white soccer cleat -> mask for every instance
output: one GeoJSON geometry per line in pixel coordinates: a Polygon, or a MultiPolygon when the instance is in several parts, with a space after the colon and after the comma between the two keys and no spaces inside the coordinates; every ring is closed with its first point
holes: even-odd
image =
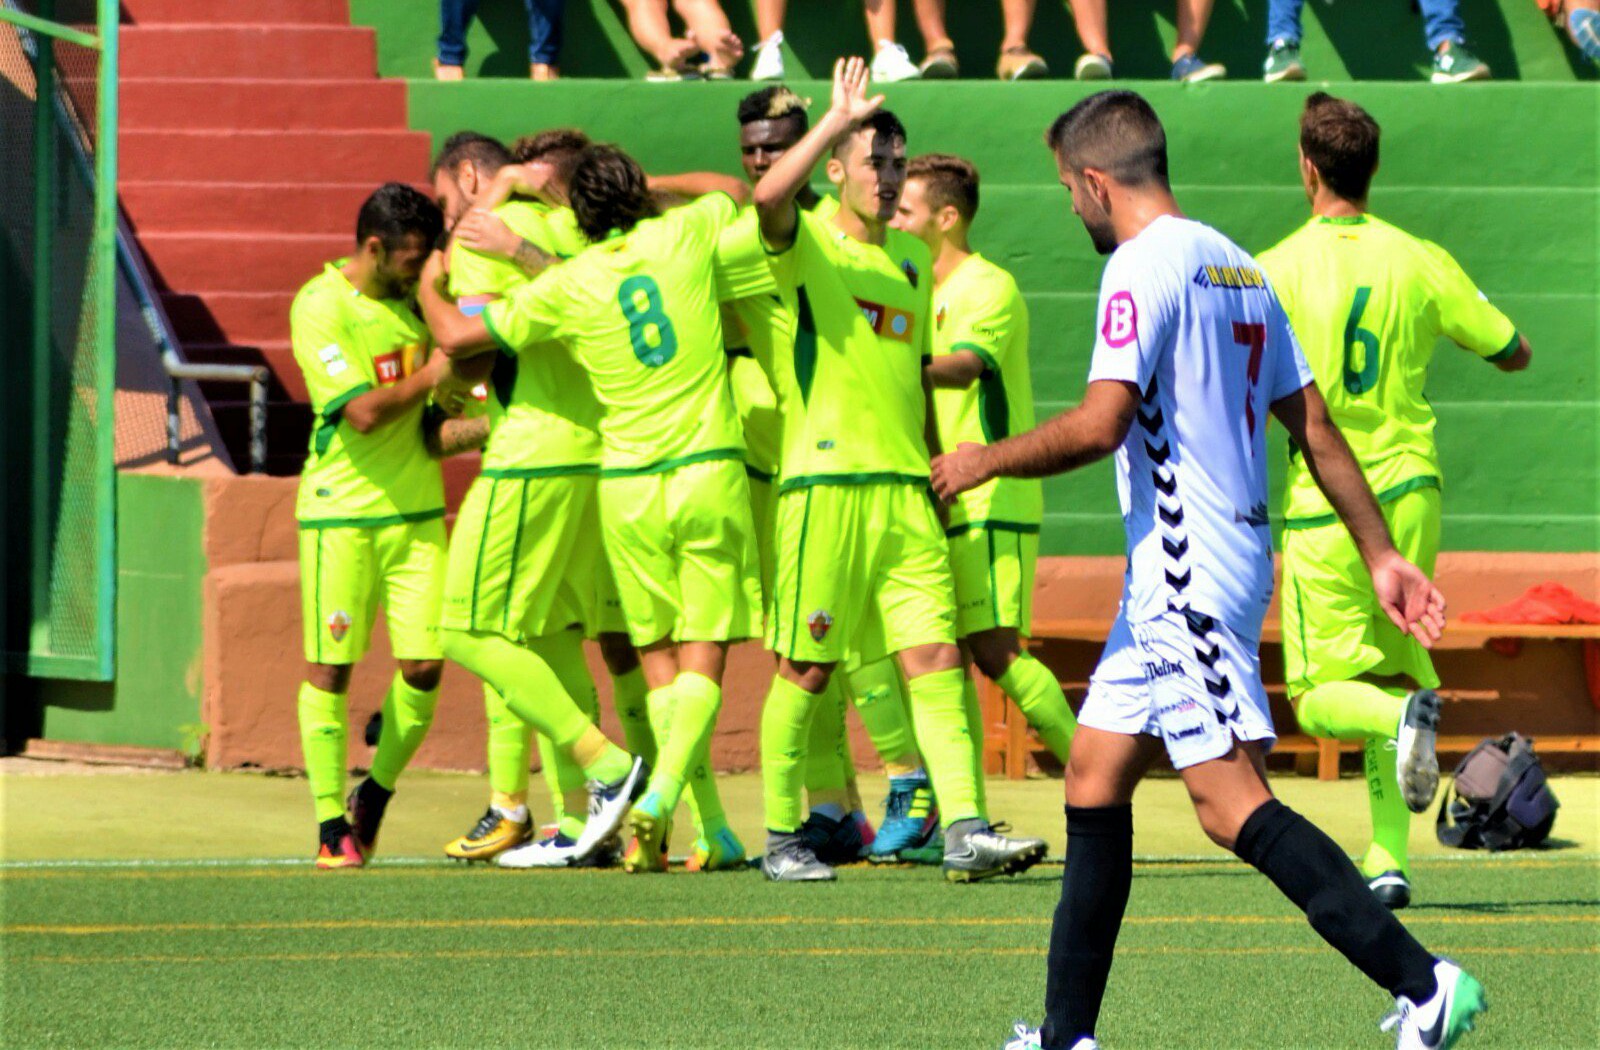
{"type": "Polygon", "coordinates": [[[882,83],[890,83],[921,78],[921,73],[916,64],[912,62],[906,49],[902,46],[890,40],[878,41],[878,46],[870,66],[871,80],[882,83]]]}
{"type": "Polygon", "coordinates": [[[1408,696],[1396,737],[1396,775],[1402,795],[1409,809],[1415,813],[1423,813],[1431,806],[1439,787],[1439,769],[1436,751],[1436,742],[1441,710],[1441,699],[1432,689],[1419,689],[1408,696]]]}
{"type": "Polygon", "coordinates": [[[782,49],[784,38],[782,31],[778,31],[758,45],[755,51],[754,61],[749,77],[753,81],[773,81],[782,80],[785,75],[785,67],[782,49]]]}
{"type": "MultiPolygon", "coordinates": [[[[1003,1046],[1001,1050],[1036,1050],[1042,1046],[1040,1030],[1029,1026],[1024,1022],[1019,1021],[1014,1024],[1013,1034],[1003,1046]]],[[[1071,1050],[1100,1050],[1099,1045],[1093,1038],[1085,1037],[1074,1044],[1071,1050]]]]}
{"type": "Polygon", "coordinates": [[[614,784],[604,784],[594,780],[589,783],[590,798],[587,822],[575,845],[575,855],[569,863],[576,865],[580,863],[616,834],[632,804],[644,791],[649,774],[648,768],[641,758],[634,757],[629,773],[614,784]]]}
{"type": "Polygon", "coordinates": [[[1404,996],[1396,999],[1396,1010],[1382,1022],[1381,1030],[1397,1032],[1397,1050],[1450,1050],[1465,1033],[1474,1029],[1477,1017],[1489,1008],[1481,983],[1448,960],[1438,960],[1433,968],[1438,987],[1433,997],[1421,1004],[1414,1004],[1404,996]]]}
{"type": "Polygon", "coordinates": [[[504,851],[496,856],[495,862],[498,867],[514,869],[552,868],[568,868],[576,853],[576,840],[557,834],[504,851]]]}

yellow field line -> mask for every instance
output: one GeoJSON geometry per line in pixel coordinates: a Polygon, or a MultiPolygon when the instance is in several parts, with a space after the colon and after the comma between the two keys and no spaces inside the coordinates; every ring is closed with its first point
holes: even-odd
{"type": "MultiPolygon", "coordinates": [[[[219,923],[20,924],[0,926],[4,935],[75,936],[129,935],[163,933],[247,933],[278,931],[526,929],[662,929],[692,927],[750,928],[792,926],[843,928],[865,926],[902,928],[1045,927],[1051,923],[1048,915],[1020,917],[859,917],[782,915],[770,916],[603,917],[551,916],[441,919],[338,919],[219,923]]],[[[1600,924],[1600,913],[1529,913],[1484,915],[1409,915],[1408,924],[1483,926],[1553,923],[1600,924]]],[[[1302,915],[1190,915],[1130,916],[1123,921],[1125,926],[1235,925],[1302,925],[1302,915]]]]}
{"type": "MultiPolygon", "coordinates": [[[[488,961],[593,958],[657,959],[668,958],[734,958],[927,957],[935,953],[927,947],[801,947],[797,948],[623,948],[613,949],[589,948],[514,950],[460,949],[417,952],[350,951],[208,955],[75,956],[49,955],[12,957],[12,961],[51,965],[150,964],[285,963],[306,962],[322,964],[340,961],[488,961]]],[[[1197,948],[1174,947],[1128,947],[1117,950],[1120,956],[1303,956],[1327,954],[1331,949],[1320,946],[1197,948]]],[[[1600,946],[1570,947],[1469,947],[1440,948],[1448,954],[1481,956],[1524,955],[1559,956],[1600,954],[1600,946]]],[[[938,956],[991,957],[1045,957],[1044,947],[966,947],[937,949],[938,956]]]]}

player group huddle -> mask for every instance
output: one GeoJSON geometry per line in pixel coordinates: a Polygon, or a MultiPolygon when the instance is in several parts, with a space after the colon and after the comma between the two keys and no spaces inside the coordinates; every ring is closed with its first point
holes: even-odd
{"type": "Polygon", "coordinates": [[[1068,869],[1052,935],[1046,1025],[1019,1029],[1012,1045],[1089,1048],[1131,873],[1131,790],[1162,749],[1184,778],[1208,834],[1271,877],[1329,941],[1397,998],[1401,1047],[1451,1046],[1484,1005],[1475,980],[1422,950],[1385,909],[1407,903],[1405,823],[1436,791],[1437,682],[1425,650],[1443,626],[1443,600],[1428,580],[1438,545],[1440,480],[1422,381],[1440,333],[1510,370],[1527,365],[1528,347],[1445,253],[1365,214],[1378,126],[1354,105],[1316,94],[1303,117],[1301,169],[1315,216],[1258,263],[1214,230],[1183,217],[1169,191],[1164,133],[1145,101],[1128,91],[1094,94],[1054,122],[1046,139],[1077,212],[1107,264],[1087,393],[1081,406],[1034,427],[1027,309],[1010,274],[968,246],[980,185],[971,163],[945,154],[906,159],[907,134],[854,58],[836,67],[832,104],[813,127],[803,101],[781,86],[756,91],[739,106],[738,132],[749,184],[709,173],[648,177],[624,151],[563,129],[504,144],[469,132],[447,140],[432,170],[436,201],[392,183],[362,205],[355,252],[306,284],[291,309],[292,342],[317,416],[299,498],[307,676],[298,711],[325,868],[363,865],[399,776],[431,724],[444,657],[482,678],[489,720],[490,808],[446,853],[512,867],[621,866],[631,872],[665,872],[668,826],[683,800],[696,827],[690,870],[745,868],[747,852],[726,821],[708,759],[729,644],[760,637],[779,661],[760,725],[767,879],[812,882],[860,859],[938,862],[952,882],[1018,873],[1044,858],[1045,842],[1003,834],[987,814],[973,664],[1001,686],[1067,767],[1068,869]],[[1128,591],[1077,723],[1054,676],[1025,650],[1043,504],[1040,478],[1114,454],[1129,543],[1128,591]],[[1364,877],[1323,833],[1271,798],[1260,759],[1274,738],[1256,651],[1273,580],[1266,505],[1265,428],[1271,412],[1293,440],[1283,603],[1291,695],[1311,732],[1367,739],[1375,834],[1364,877]],[[379,603],[398,659],[369,775],[344,799],[349,668],[365,654],[379,603]],[[875,830],[863,812],[843,727],[852,700],[891,777],[886,814],[875,830]],[[480,446],[483,463],[447,539],[439,458],[480,446]],[[625,740],[603,734],[582,642],[600,643],[625,740]],[[555,827],[536,839],[526,797],[535,736],[557,808],[555,827]],[[809,188],[821,164],[837,196],[809,188]]]}

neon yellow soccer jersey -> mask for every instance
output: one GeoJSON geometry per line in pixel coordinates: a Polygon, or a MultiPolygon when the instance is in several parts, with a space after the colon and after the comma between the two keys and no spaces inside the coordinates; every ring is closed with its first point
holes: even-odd
{"type": "MultiPolygon", "coordinates": [[[[934,291],[934,357],[961,351],[973,352],[984,363],[984,372],[967,388],[935,388],[934,406],[942,448],[952,450],[964,442],[987,444],[1033,428],[1034,412],[1028,354],[1029,318],[1027,307],[1011,274],[978,254],[969,255],[934,291]]],[[[1042,482],[1036,479],[999,478],[962,495],[949,512],[950,531],[987,527],[990,523],[1016,531],[1036,532],[1042,520],[1042,482]]]]}
{"type": "MultiPolygon", "coordinates": [[[[558,343],[521,356],[499,355],[487,387],[491,434],[481,462],[489,476],[538,476],[591,472],[598,469],[600,446],[598,431],[601,410],[587,375],[566,347],[558,343]]],[[[514,262],[489,257],[453,243],[450,250],[449,290],[463,312],[473,316],[529,279],[514,262]]],[[[493,212],[513,231],[546,253],[564,260],[575,256],[587,246],[570,209],[553,207],[537,202],[513,199],[493,212]]]]}
{"type": "Polygon", "coordinates": [[[483,316],[495,340],[509,352],[523,356],[550,352],[550,340],[565,340],[587,372],[605,412],[601,424],[603,476],[656,472],[695,461],[744,458],[744,445],[728,386],[719,307],[719,276],[715,258],[719,234],[735,218],[736,206],[725,194],[710,194],[593,246],[486,307],[483,316]]]}
{"type": "Polygon", "coordinates": [[[300,289],[290,309],[291,341],[295,359],[305,378],[315,419],[297,498],[296,515],[302,527],[353,526],[371,527],[443,517],[444,507],[441,466],[428,455],[422,436],[423,404],[363,435],[342,420],[343,407],[363,393],[396,383],[425,364],[431,343],[426,326],[406,301],[371,299],[354,288],[339,269],[348,260],[337,260],[300,289]]]}
{"type": "Polygon", "coordinates": [[[772,271],[781,295],[794,306],[796,321],[794,338],[764,350],[773,356],[762,363],[773,380],[784,419],[780,488],[785,492],[810,485],[927,481],[930,465],[924,434],[926,407],[921,368],[931,353],[932,268],[928,248],[914,236],[891,229],[882,248],[853,239],[828,220],[800,211],[794,244],[772,258],[772,271]]]}
{"type": "MultiPolygon", "coordinates": [[[[1314,218],[1259,258],[1289,318],[1333,418],[1350,445],[1381,502],[1417,488],[1440,485],[1440,468],[1434,438],[1435,416],[1423,393],[1428,368],[1440,335],[1489,360],[1515,352],[1519,340],[1513,323],[1484,297],[1451,256],[1441,248],[1369,215],[1348,219],[1314,218]]],[[[1299,456],[1292,454],[1285,509],[1289,527],[1307,527],[1334,521],[1334,514],[1299,456]]]]}

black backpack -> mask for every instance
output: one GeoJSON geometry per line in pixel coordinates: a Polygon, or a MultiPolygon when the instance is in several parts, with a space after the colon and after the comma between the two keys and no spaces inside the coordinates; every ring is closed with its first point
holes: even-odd
{"type": "Polygon", "coordinates": [[[1497,851],[1531,847],[1542,843],[1551,831],[1559,804],[1549,787],[1541,764],[1534,752],[1532,740],[1513,732],[1499,739],[1487,738],[1464,757],[1454,772],[1454,789],[1446,793],[1436,820],[1436,835],[1442,844],[1458,848],[1497,851]]]}

